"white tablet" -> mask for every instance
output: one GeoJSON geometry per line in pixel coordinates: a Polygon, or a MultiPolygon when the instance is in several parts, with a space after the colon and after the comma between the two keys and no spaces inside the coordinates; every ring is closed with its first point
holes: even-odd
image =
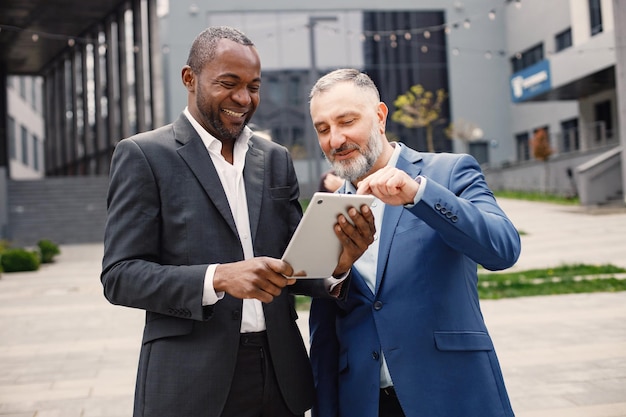
{"type": "Polygon", "coordinates": [[[288,262],[296,272],[304,271],[307,276],[299,276],[294,278],[326,278],[331,276],[337,264],[341,250],[341,245],[334,231],[334,226],[337,222],[337,216],[342,212],[349,222],[351,220],[347,213],[348,208],[355,207],[358,211],[363,204],[370,206],[376,198],[371,195],[339,194],[316,192],[313,196],[281,260],[288,262]]]}

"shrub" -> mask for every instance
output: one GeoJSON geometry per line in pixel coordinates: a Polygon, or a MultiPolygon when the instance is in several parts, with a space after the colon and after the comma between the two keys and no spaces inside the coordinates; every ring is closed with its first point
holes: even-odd
{"type": "Polygon", "coordinates": [[[5,250],[11,246],[10,242],[7,240],[0,240],[0,254],[5,250]]]}
{"type": "Polygon", "coordinates": [[[40,251],[41,263],[52,263],[54,256],[60,254],[60,250],[58,245],[47,239],[42,239],[37,244],[40,251]]]}
{"type": "Polygon", "coordinates": [[[30,251],[20,248],[8,248],[2,254],[0,261],[4,272],[34,271],[38,269],[40,264],[39,254],[35,252],[30,251]]]}

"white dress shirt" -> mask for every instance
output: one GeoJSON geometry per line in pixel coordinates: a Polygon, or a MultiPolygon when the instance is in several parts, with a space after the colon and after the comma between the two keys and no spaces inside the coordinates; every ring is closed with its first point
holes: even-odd
{"type": "MultiPolygon", "coordinates": [[[[225,160],[221,153],[222,143],[206,131],[193,117],[186,107],[184,113],[201,138],[206,147],[217,172],[225,192],[237,229],[244,253],[244,259],[250,259],[254,257],[250,228],[245,186],[243,175],[246,154],[248,149],[248,142],[254,133],[246,126],[239,138],[235,141],[232,164],[225,160]]],[[[254,299],[243,299],[241,333],[262,331],[266,328],[264,314],[261,301],[254,299]]],[[[203,305],[212,305],[218,302],[224,296],[223,292],[216,293],[213,284],[213,279],[217,264],[212,264],[206,269],[204,289],[202,300],[203,305]]]]}
{"type": "MultiPolygon", "coordinates": [[[[375,293],[377,264],[380,240],[379,239],[380,232],[382,228],[385,204],[378,199],[371,206],[375,221],[376,233],[374,237],[374,241],[360,258],[354,263],[353,267],[362,275],[373,294],[375,293]]],[[[380,384],[381,388],[392,386],[393,382],[390,375],[383,352],[381,355],[380,384]]],[[[402,146],[397,143],[391,143],[395,150],[387,164],[389,166],[396,167],[402,146]]],[[[406,207],[411,207],[419,202],[426,186],[426,179],[422,177],[420,186],[412,204],[406,205],[406,207]]],[[[356,193],[356,190],[351,183],[346,183],[346,192],[356,193]]]]}

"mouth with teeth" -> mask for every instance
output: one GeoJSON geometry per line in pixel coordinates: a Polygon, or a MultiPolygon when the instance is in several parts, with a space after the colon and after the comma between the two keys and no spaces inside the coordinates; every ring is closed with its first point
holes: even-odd
{"type": "Polygon", "coordinates": [[[229,116],[240,118],[244,116],[247,113],[243,112],[237,112],[230,110],[226,109],[222,109],[223,112],[229,116]]]}

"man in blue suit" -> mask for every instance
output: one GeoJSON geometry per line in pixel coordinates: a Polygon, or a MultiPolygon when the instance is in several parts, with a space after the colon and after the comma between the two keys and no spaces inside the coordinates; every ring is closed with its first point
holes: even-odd
{"type": "Polygon", "coordinates": [[[385,136],[387,109],[370,77],[356,70],[341,69],[321,77],[311,91],[310,112],[320,145],[335,172],[346,180],[340,193],[374,194],[377,198],[373,209],[376,225],[375,241],[353,266],[351,278],[342,285],[350,287],[344,300],[313,300],[310,315],[311,345],[310,352],[317,392],[313,416],[368,417],[383,416],[436,417],[500,417],[513,415],[496,354],[481,313],[477,288],[477,265],[493,271],[511,267],[519,257],[521,247],[518,232],[494,199],[475,159],[468,155],[420,153],[400,143],[390,143],[385,136]]]}

